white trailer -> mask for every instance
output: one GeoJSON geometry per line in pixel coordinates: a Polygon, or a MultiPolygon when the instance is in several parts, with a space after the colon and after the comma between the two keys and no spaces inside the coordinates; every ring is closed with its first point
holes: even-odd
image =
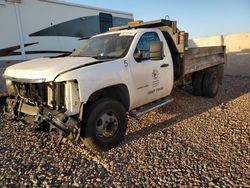
{"type": "Polygon", "coordinates": [[[112,26],[118,26],[126,24],[133,19],[133,14],[129,13],[105,9],[70,3],[56,0],[0,0],[0,61],[21,61],[35,58],[46,57],[51,57],[70,53],[83,42],[83,40],[95,34],[105,32],[112,26]]]}
{"type": "MultiPolygon", "coordinates": [[[[5,68],[14,63],[35,58],[59,56],[63,54],[69,54],[82,43],[84,39],[99,33],[106,32],[110,27],[124,25],[133,19],[133,14],[129,13],[76,4],[55,0],[0,0],[0,75],[4,72],[5,68]]],[[[5,90],[5,85],[2,76],[0,76],[0,93],[5,90]]]]}

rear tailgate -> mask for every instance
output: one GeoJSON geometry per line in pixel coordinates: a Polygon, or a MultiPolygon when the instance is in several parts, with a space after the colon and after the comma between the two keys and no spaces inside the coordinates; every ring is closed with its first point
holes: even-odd
{"type": "Polygon", "coordinates": [[[189,49],[185,51],[184,56],[184,75],[188,74],[215,66],[217,65],[226,63],[226,57],[225,53],[226,47],[224,46],[215,46],[213,47],[205,47],[189,48],[189,49]]]}

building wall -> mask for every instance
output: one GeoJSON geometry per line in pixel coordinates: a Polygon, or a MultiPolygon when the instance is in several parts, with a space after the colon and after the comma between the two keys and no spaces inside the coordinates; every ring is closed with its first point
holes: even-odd
{"type": "Polygon", "coordinates": [[[215,36],[203,38],[197,38],[189,40],[189,47],[199,47],[208,46],[225,45],[227,48],[227,62],[225,72],[225,74],[229,75],[246,76],[250,76],[250,32],[246,32],[248,33],[241,33],[226,35],[219,36],[215,36]]]}

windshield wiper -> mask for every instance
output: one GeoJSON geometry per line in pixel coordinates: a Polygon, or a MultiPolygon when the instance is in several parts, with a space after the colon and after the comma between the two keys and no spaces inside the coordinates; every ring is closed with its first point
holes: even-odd
{"type": "Polygon", "coordinates": [[[70,55],[70,57],[91,57],[97,59],[117,59],[120,57],[110,56],[84,56],[74,55],[70,55]]]}
{"type": "Polygon", "coordinates": [[[119,57],[109,56],[92,56],[92,58],[99,59],[117,59],[119,57]]]}

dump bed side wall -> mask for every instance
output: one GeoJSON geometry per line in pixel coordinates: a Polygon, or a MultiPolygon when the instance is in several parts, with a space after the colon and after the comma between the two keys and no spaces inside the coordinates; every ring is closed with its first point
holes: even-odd
{"type": "Polygon", "coordinates": [[[214,47],[206,47],[194,48],[190,48],[187,50],[186,50],[184,54],[183,73],[185,75],[202,70],[218,65],[223,64],[226,62],[226,58],[225,51],[226,47],[224,46],[216,46],[214,47]]]}

